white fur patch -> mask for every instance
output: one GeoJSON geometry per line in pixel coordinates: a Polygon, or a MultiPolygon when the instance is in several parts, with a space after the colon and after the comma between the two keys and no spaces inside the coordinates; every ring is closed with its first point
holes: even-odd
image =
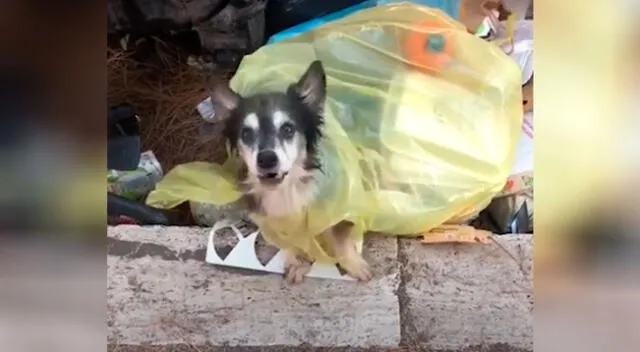
{"type": "Polygon", "coordinates": [[[279,142],[274,150],[279,158],[280,165],[280,169],[284,171],[290,170],[293,166],[294,162],[298,159],[298,155],[300,151],[298,145],[298,140],[299,136],[295,135],[292,141],[285,141],[282,143],[279,142]]]}
{"type": "Polygon", "coordinates": [[[273,122],[276,129],[279,129],[285,122],[290,121],[290,119],[287,114],[281,111],[277,110],[273,113],[273,122]]]}
{"type": "Polygon", "coordinates": [[[256,179],[251,176],[245,181],[250,187],[249,193],[256,195],[260,203],[260,206],[266,217],[273,216],[284,216],[296,213],[300,211],[312,201],[316,194],[317,189],[316,184],[313,180],[309,181],[304,179],[310,177],[312,172],[306,170],[297,162],[291,169],[289,173],[281,183],[274,187],[265,187],[256,179]]]}
{"type": "Polygon", "coordinates": [[[250,113],[245,117],[244,121],[244,125],[249,128],[253,130],[257,130],[259,127],[259,121],[258,116],[254,113],[250,113]]]}
{"type": "MultiPolygon", "coordinates": [[[[286,141],[282,143],[278,142],[275,147],[274,150],[278,157],[279,161],[279,169],[283,172],[289,172],[293,166],[294,162],[298,159],[299,150],[298,146],[299,138],[296,133],[292,141],[286,141]]],[[[287,122],[291,121],[289,117],[284,111],[276,110],[272,115],[274,127],[278,130],[287,122]]]]}

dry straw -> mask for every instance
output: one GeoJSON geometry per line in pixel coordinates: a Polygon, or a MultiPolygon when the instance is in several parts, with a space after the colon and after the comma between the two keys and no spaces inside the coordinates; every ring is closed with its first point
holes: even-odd
{"type": "Polygon", "coordinates": [[[178,164],[193,161],[208,161],[219,162],[223,160],[225,153],[224,142],[218,128],[213,136],[205,141],[200,132],[201,120],[195,109],[196,105],[209,95],[208,89],[217,81],[225,79],[225,74],[215,74],[186,64],[178,52],[167,44],[159,41],[155,41],[151,60],[139,61],[120,50],[109,50],[107,56],[108,78],[108,104],[130,103],[141,118],[141,136],[143,150],[153,150],[166,172],[178,164]]]}

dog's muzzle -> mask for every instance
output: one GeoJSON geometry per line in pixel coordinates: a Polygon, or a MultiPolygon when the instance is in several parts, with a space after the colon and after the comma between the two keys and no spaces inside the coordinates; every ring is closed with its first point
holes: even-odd
{"type": "Polygon", "coordinates": [[[279,169],[279,160],[277,154],[272,150],[263,150],[258,153],[256,162],[258,167],[260,181],[267,184],[279,184],[283,180],[287,173],[288,172],[281,172],[279,169]]]}
{"type": "Polygon", "coordinates": [[[258,177],[262,183],[266,184],[275,185],[280,184],[285,177],[287,176],[288,172],[284,172],[280,173],[276,172],[267,172],[259,175],[258,177]]]}

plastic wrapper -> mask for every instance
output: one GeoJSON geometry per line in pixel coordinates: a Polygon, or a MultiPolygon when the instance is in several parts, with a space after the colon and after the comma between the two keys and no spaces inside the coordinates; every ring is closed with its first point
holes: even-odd
{"type": "MultiPolygon", "coordinates": [[[[324,175],[320,178],[318,195],[310,205],[298,213],[277,219],[253,217],[266,239],[281,248],[298,247],[318,260],[333,260],[332,253],[323,246],[321,232],[344,219],[354,222],[353,236],[362,236],[365,230],[397,235],[419,235],[443,224],[463,223],[483,209],[504,186],[512,168],[515,147],[522,122],[521,74],[518,65],[497,47],[468,33],[463,26],[441,11],[414,4],[402,3],[367,9],[302,34],[264,47],[244,58],[230,84],[235,91],[244,96],[266,91],[284,91],[288,85],[297,81],[312,61],[322,60],[327,76],[324,135],[320,148],[324,175]]],[[[167,208],[189,200],[219,205],[236,202],[241,196],[235,177],[238,160],[232,154],[224,165],[197,162],[178,166],[167,174],[147,200],[150,205],[167,208]]]]}
{"type": "Polygon", "coordinates": [[[146,151],[141,154],[138,168],[134,170],[115,170],[111,169],[107,171],[107,190],[113,193],[128,199],[135,200],[141,199],[154,189],[156,183],[162,178],[163,174],[162,168],[160,164],[152,151],[146,151]]]}

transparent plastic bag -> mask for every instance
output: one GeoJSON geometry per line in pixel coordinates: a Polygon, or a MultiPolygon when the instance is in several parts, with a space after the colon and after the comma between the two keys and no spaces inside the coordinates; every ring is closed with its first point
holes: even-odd
{"type": "MultiPolygon", "coordinates": [[[[412,235],[422,234],[442,224],[463,222],[481,211],[503,187],[512,169],[515,148],[522,121],[520,68],[497,47],[470,34],[442,11],[414,4],[402,3],[367,9],[300,35],[264,47],[244,58],[230,85],[241,96],[270,91],[284,91],[291,83],[296,82],[312,61],[320,59],[326,71],[328,94],[325,106],[325,123],[321,151],[324,175],[319,182],[318,197],[300,213],[277,219],[254,218],[266,239],[281,248],[298,247],[318,260],[333,260],[331,253],[325,250],[320,233],[344,219],[354,222],[353,236],[361,236],[365,231],[412,235]]],[[[147,200],[150,205],[167,208],[189,200],[221,205],[236,201],[242,196],[236,187],[235,170],[238,160],[232,154],[224,165],[196,163],[180,165],[167,174],[147,200]]]]}

